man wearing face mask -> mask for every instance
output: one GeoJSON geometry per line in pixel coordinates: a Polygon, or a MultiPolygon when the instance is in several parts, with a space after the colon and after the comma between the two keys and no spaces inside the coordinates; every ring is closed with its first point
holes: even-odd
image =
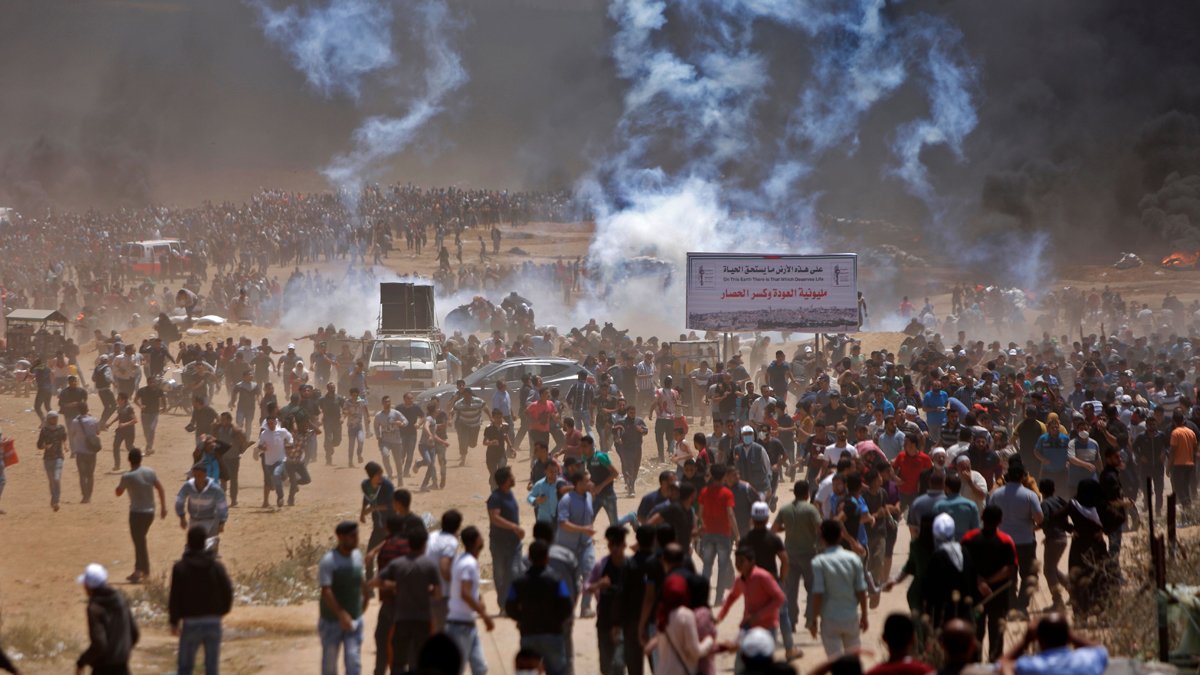
{"type": "Polygon", "coordinates": [[[757,442],[754,430],[750,425],[746,425],[741,428],[741,441],[734,449],[734,461],[742,479],[749,483],[760,496],[763,501],[769,501],[771,489],[771,464],[768,454],[763,446],[757,442]]]}

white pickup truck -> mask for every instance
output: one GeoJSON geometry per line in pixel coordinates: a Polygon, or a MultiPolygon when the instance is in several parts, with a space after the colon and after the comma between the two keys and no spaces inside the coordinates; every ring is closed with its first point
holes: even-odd
{"type": "Polygon", "coordinates": [[[409,392],[416,393],[446,383],[448,378],[447,362],[441,348],[441,343],[437,335],[397,333],[378,335],[370,346],[367,356],[367,382],[373,399],[377,400],[382,395],[390,395],[397,405],[401,394],[409,392]]]}

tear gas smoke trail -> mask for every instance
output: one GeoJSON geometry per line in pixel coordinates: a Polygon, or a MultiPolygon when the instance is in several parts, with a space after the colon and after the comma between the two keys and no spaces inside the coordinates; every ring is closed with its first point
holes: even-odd
{"type": "Polygon", "coordinates": [[[385,116],[371,117],[354,132],[355,148],[349,153],[339,156],[323,171],[346,194],[358,195],[365,181],[374,172],[379,170],[384,161],[405,149],[423,126],[443,110],[446,97],[465,84],[468,78],[459,55],[448,40],[456,25],[444,0],[422,0],[411,7],[417,20],[411,27],[413,39],[420,40],[425,53],[424,93],[408,104],[408,113],[401,117],[385,116]]]}
{"type": "Polygon", "coordinates": [[[252,0],[250,4],[258,14],[262,31],[267,38],[287,50],[297,70],[325,97],[334,97],[339,91],[355,100],[359,100],[363,79],[367,76],[395,65],[396,59],[392,49],[391,26],[394,18],[391,2],[384,0],[334,0],[326,6],[309,5],[302,9],[291,5],[277,11],[264,0],[252,0]]]}
{"type": "MultiPolygon", "coordinates": [[[[921,86],[929,101],[929,117],[898,126],[893,152],[900,167],[892,172],[927,202],[934,217],[941,215],[919,154],[924,147],[943,143],[960,157],[962,141],[976,125],[969,89],[974,72],[959,48],[960,33],[942,19],[924,14],[885,13],[885,0],[861,0],[855,3],[800,3],[771,0],[714,0],[671,3],[667,0],[612,0],[608,12],[618,27],[611,47],[619,76],[630,82],[615,140],[617,148],[580,185],[579,192],[596,214],[597,232],[590,253],[606,281],[622,280],[622,259],[638,255],[660,256],[681,267],[686,250],[805,252],[821,247],[813,216],[816,197],[804,184],[824,155],[836,150],[855,152],[861,119],[904,85],[921,86]],[[772,90],[765,57],[755,49],[754,27],[764,21],[790,29],[811,51],[812,69],[781,138],[759,139],[759,112],[786,94],[772,90]],[[654,149],[665,146],[684,158],[676,168],[668,169],[649,161],[654,149]],[[669,40],[664,36],[669,20],[684,23],[669,40]]],[[[682,280],[677,273],[664,301],[671,320],[682,318],[682,280]]]]}
{"type": "MultiPolygon", "coordinates": [[[[333,0],[327,5],[275,10],[263,0],[253,0],[251,4],[258,11],[265,36],[287,49],[296,68],[327,98],[341,91],[357,102],[367,77],[391,74],[400,64],[393,47],[392,25],[396,17],[390,0],[333,0]]],[[[414,97],[396,96],[396,103],[408,110],[402,116],[380,115],[368,117],[353,135],[354,149],[335,158],[322,172],[338,189],[353,217],[357,215],[357,199],[365,183],[384,168],[385,161],[406,149],[418,131],[443,110],[447,96],[461,87],[468,79],[459,54],[450,42],[458,26],[445,0],[405,0],[400,3],[411,39],[421,46],[425,61],[421,81],[421,93],[414,97]]]]}

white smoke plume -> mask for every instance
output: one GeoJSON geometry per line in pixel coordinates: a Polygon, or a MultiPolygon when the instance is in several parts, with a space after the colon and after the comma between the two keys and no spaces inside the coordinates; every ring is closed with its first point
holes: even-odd
{"type": "Polygon", "coordinates": [[[323,171],[353,208],[364,184],[385,168],[386,161],[408,148],[418,132],[444,109],[447,97],[469,80],[460,55],[452,41],[460,25],[444,0],[331,0],[325,5],[308,5],[303,9],[291,6],[276,10],[264,0],[250,0],[259,15],[264,34],[289,52],[295,66],[322,95],[329,97],[340,91],[358,102],[366,79],[370,78],[388,92],[403,114],[370,116],[353,132],[353,149],[334,158],[323,171]],[[398,16],[403,22],[406,38],[421,48],[423,64],[416,85],[407,81],[409,71],[398,56],[392,28],[398,16]]]}
{"type": "MultiPolygon", "coordinates": [[[[608,13],[617,26],[611,47],[618,75],[629,82],[613,148],[578,189],[596,215],[597,231],[590,253],[610,278],[620,278],[624,258],[652,254],[681,266],[686,251],[811,252],[823,247],[813,212],[818,193],[806,183],[825,154],[857,152],[861,120],[906,87],[918,87],[929,104],[927,114],[917,119],[898,117],[891,146],[893,164],[872,167],[882,179],[897,178],[928,205],[932,225],[945,213],[920,157],[925,148],[943,144],[961,158],[963,141],[977,123],[972,103],[973,67],[960,46],[961,36],[945,19],[922,13],[904,13],[882,0],[803,3],[783,0],[611,0],[608,13]],[[772,31],[783,30],[794,45],[795,63],[771,63],[767,55],[788,52],[763,48],[756,34],[769,24],[772,31]],[[771,77],[772,67],[799,69],[806,60],[810,65],[798,91],[779,87],[771,77]],[[783,134],[768,135],[777,128],[762,118],[780,107],[790,111],[783,134]]],[[[667,293],[667,316],[682,325],[682,288],[667,293]]]]}

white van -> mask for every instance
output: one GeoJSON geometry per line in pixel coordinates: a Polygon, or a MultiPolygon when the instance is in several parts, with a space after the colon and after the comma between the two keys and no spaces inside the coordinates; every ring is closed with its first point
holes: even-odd
{"type": "Polygon", "coordinates": [[[176,239],[160,239],[123,243],[120,249],[120,256],[136,272],[149,275],[157,275],[161,273],[165,259],[169,256],[173,256],[178,260],[186,260],[185,246],[183,241],[176,239]]]}

